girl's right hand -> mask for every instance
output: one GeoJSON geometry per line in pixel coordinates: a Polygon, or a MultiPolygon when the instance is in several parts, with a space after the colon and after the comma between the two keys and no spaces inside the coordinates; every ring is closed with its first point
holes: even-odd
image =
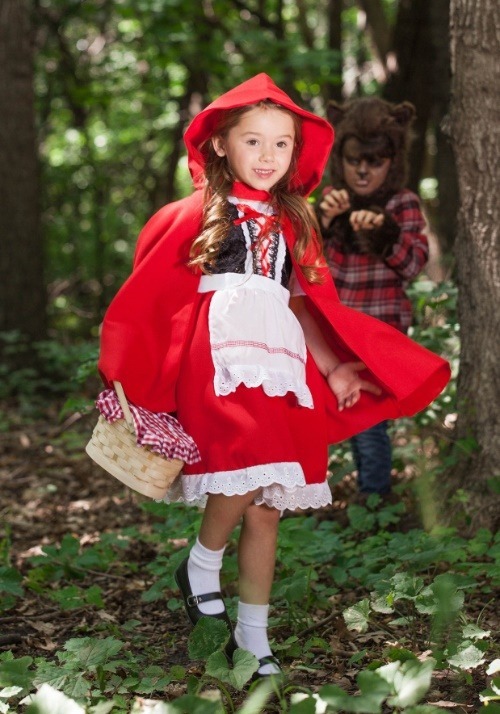
{"type": "Polygon", "coordinates": [[[350,209],[350,203],[349,196],[346,190],[332,189],[322,197],[319,207],[321,214],[321,221],[324,228],[327,228],[332,219],[345,212],[350,209]]]}

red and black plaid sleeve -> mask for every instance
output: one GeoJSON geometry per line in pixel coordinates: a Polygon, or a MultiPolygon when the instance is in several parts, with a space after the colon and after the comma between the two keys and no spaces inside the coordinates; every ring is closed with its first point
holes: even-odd
{"type": "Polygon", "coordinates": [[[428,259],[429,252],[427,239],[423,232],[426,224],[422,214],[418,197],[409,190],[404,190],[395,195],[388,203],[386,207],[387,212],[391,214],[400,228],[400,235],[393,247],[392,252],[386,257],[385,262],[405,280],[409,280],[417,276],[422,270],[428,259]]]}
{"type": "Polygon", "coordinates": [[[390,254],[385,260],[365,254],[341,252],[339,245],[332,241],[325,241],[325,254],[341,300],[345,304],[377,318],[406,333],[412,322],[412,305],[405,291],[409,280],[415,277],[422,269],[428,258],[428,246],[426,237],[422,232],[426,224],[421,212],[418,197],[409,190],[404,190],[393,196],[386,206],[386,210],[400,226],[400,234],[390,254]]]}

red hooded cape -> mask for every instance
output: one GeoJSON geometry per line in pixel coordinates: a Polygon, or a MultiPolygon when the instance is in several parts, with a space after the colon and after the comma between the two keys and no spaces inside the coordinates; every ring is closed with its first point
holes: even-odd
{"type": "MultiPolygon", "coordinates": [[[[132,273],[112,302],[103,321],[99,369],[105,383],[120,380],[130,401],[155,412],[176,412],[176,386],[183,350],[188,349],[199,276],[187,266],[191,244],[201,230],[203,191],[197,190],[191,196],[163,207],[150,219],[139,236],[132,273]]],[[[338,411],[336,399],[325,382],[329,441],[333,444],[386,419],[412,415],[426,406],[441,392],[451,375],[448,363],[381,321],[349,308],[340,303],[327,266],[322,267],[323,284],[308,284],[294,260],[294,266],[311,312],[315,315],[329,343],[342,360],[362,360],[368,369],[366,377],[380,385],[384,392],[378,397],[363,391],[361,399],[353,408],[338,411]]],[[[205,160],[202,146],[211,135],[219,113],[225,109],[247,105],[268,99],[298,114],[302,121],[303,140],[294,188],[306,197],[320,182],[333,142],[333,130],[328,122],[299,107],[264,74],[259,74],[218,98],[194,119],[185,134],[190,170],[197,188],[202,184],[205,160]]],[[[285,222],[284,233],[292,256],[294,237],[290,225],[285,222]]]]}

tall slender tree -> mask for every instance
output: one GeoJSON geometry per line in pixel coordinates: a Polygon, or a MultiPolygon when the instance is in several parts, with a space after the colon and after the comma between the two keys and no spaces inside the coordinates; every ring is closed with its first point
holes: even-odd
{"type": "Polygon", "coordinates": [[[499,366],[500,344],[500,234],[500,97],[500,7],[497,0],[451,0],[452,99],[451,112],[451,133],[457,165],[460,200],[459,229],[456,246],[457,276],[459,291],[459,320],[461,328],[461,356],[458,383],[458,436],[464,445],[477,445],[471,455],[465,450],[457,466],[448,477],[448,495],[461,488],[468,494],[467,509],[474,522],[492,527],[498,524],[499,514],[497,493],[500,480],[500,371],[499,366]]]}
{"type": "Polygon", "coordinates": [[[328,30],[327,36],[328,40],[328,49],[337,53],[338,59],[337,67],[332,67],[332,74],[336,77],[337,81],[328,85],[328,92],[326,99],[333,99],[339,102],[342,100],[342,20],[343,0],[329,0],[326,9],[326,15],[328,30]]]}
{"type": "Polygon", "coordinates": [[[455,164],[448,136],[443,131],[450,100],[449,14],[449,0],[400,0],[395,24],[393,30],[393,42],[391,48],[395,61],[394,73],[389,73],[388,82],[383,91],[384,97],[391,101],[409,100],[415,104],[417,111],[417,119],[413,128],[416,139],[411,148],[409,167],[409,185],[413,190],[418,191],[420,180],[431,169],[431,174],[438,179],[438,209],[432,212],[431,222],[437,233],[442,250],[447,253],[452,251],[456,233],[457,193],[455,164]],[[435,145],[435,153],[427,151],[430,137],[435,145]]]}
{"type": "Polygon", "coordinates": [[[35,129],[32,52],[28,0],[0,0],[0,194],[2,201],[0,220],[1,257],[0,262],[0,331],[19,330],[31,340],[44,338],[46,330],[46,294],[43,276],[43,252],[40,226],[39,181],[35,129]]]}

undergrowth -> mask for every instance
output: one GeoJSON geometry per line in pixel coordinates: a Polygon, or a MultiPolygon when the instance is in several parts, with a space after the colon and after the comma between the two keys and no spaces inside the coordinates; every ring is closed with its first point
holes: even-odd
{"type": "MultiPolygon", "coordinates": [[[[500,664],[492,632],[467,614],[469,599],[491,600],[500,582],[500,535],[483,530],[466,540],[453,529],[394,531],[403,516],[401,503],[382,507],[374,495],[364,507],[353,505],[348,508],[349,524],[343,528],[333,520],[319,521],[307,515],[285,519],[281,525],[271,633],[275,636],[274,649],[291,681],[275,691],[273,704],[265,704],[271,685],[255,686],[237,712],[346,712],[426,714],[443,710],[424,702],[434,675],[467,680],[477,668],[492,676],[490,687],[481,693],[485,713],[498,711],[500,664]],[[348,693],[331,678],[315,692],[293,685],[293,672],[302,669],[314,671],[321,654],[332,655],[332,640],[322,637],[322,623],[338,610],[355,646],[349,663],[359,669],[356,694],[348,693]],[[366,635],[374,631],[384,634],[373,643],[366,635]]],[[[189,637],[189,659],[202,662],[202,677],[191,677],[185,667],[176,664],[166,669],[156,664],[162,656],[150,648],[138,629],[139,621],[116,622],[103,619],[97,631],[68,639],[54,657],[16,657],[9,651],[0,656],[0,712],[22,711],[44,714],[87,712],[92,714],[142,712],[233,712],[258,664],[250,653],[238,650],[230,667],[222,651],[229,634],[224,623],[203,617],[189,637]],[[171,702],[162,700],[162,694],[175,681],[186,691],[171,702]]],[[[143,541],[158,554],[144,568],[151,576],[151,586],[142,592],[142,601],[166,600],[169,610],[180,609],[180,600],[172,595],[174,570],[187,551],[167,536],[173,532],[190,540],[199,525],[200,515],[180,506],[145,502],[142,507],[154,516],[155,528],[146,534],[132,527],[116,533],[103,533],[98,541],[84,546],[68,533],[59,544],[44,546],[41,555],[30,556],[22,573],[10,564],[8,543],[3,540],[0,574],[0,611],[12,612],[28,590],[65,612],[74,608],[94,608],[106,612],[106,594],[87,575],[98,572],[126,573],[139,570],[140,564],[129,561],[125,555],[132,540],[143,541]]],[[[232,578],[236,570],[236,535],[229,548],[226,577],[232,578]]],[[[228,598],[229,613],[234,616],[235,599],[228,598]]]]}
{"type": "MultiPolygon", "coordinates": [[[[196,677],[186,665],[175,663],[165,666],[161,650],[146,639],[136,618],[120,622],[111,616],[106,591],[95,582],[95,573],[111,573],[125,580],[130,573],[140,574],[143,584],[142,603],[162,602],[172,614],[182,608],[172,576],[199,528],[200,514],[183,506],[146,502],[140,505],[151,517],[151,528],[130,527],[98,534],[100,538],[84,543],[70,532],[24,560],[22,567],[15,564],[7,526],[0,544],[0,617],[12,615],[28,593],[62,614],[85,607],[102,615],[93,629],[77,631],[53,655],[16,657],[12,650],[0,654],[0,713],[21,712],[28,714],[205,714],[279,712],[294,714],[320,714],[334,712],[425,714],[449,711],[453,701],[439,702],[432,697],[436,682],[448,681],[449,692],[466,690],[476,676],[486,683],[466,711],[500,713],[500,657],[494,635],[475,604],[490,605],[500,582],[500,534],[483,529],[466,538],[455,528],[440,526],[434,495],[448,457],[454,417],[455,379],[435,402],[413,420],[400,420],[393,428],[396,468],[410,472],[422,510],[424,528],[405,528],[407,516],[403,502],[384,504],[374,495],[363,505],[349,505],[346,524],[305,514],[281,520],[277,572],[272,596],[273,610],[270,622],[273,650],[283,663],[286,679],[283,685],[267,681],[248,685],[258,665],[252,654],[238,649],[231,666],[222,653],[229,634],[224,623],[203,617],[189,637],[188,660],[199,664],[196,677]],[[350,692],[331,670],[322,674],[322,657],[335,661],[340,651],[338,632],[344,629],[353,652],[341,653],[356,681],[350,692]],[[298,673],[318,674],[322,683],[313,689],[299,684],[298,673]],[[154,554],[146,563],[133,558],[132,543],[154,554]]],[[[90,409],[91,397],[78,388],[95,372],[95,345],[86,345],[78,376],[67,371],[75,356],[74,347],[60,348],[44,343],[38,347],[44,369],[19,372],[3,369],[3,399],[18,395],[18,408],[27,414],[27,396],[54,391],[50,364],[66,375],[63,387],[75,393],[62,412],[90,409]]],[[[453,286],[434,287],[423,282],[412,289],[417,318],[413,336],[431,349],[449,357],[456,376],[458,345],[453,286]]],[[[224,573],[229,615],[235,618],[236,532],[226,551],[224,573]]],[[[331,452],[332,487],[351,469],[346,447],[341,446],[331,452]]],[[[22,348],[11,334],[2,337],[12,354],[22,348]]]]}

